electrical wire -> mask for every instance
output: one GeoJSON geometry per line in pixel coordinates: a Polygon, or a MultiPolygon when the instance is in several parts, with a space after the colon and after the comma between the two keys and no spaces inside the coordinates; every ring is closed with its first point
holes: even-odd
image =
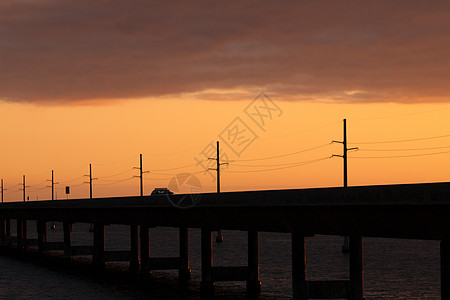
{"type": "Polygon", "coordinates": [[[33,189],[31,188],[26,191],[32,192],[35,192],[43,190],[49,188],[49,186],[46,186],[41,188],[35,189],[33,189]]]}
{"type": "Polygon", "coordinates": [[[257,170],[253,170],[237,171],[233,171],[227,170],[224,172],[231,173],[245,173],[264,172],[278,170],[291,168],[300,166],[314,163],[328,159],[332,158],[331,157],[331,156],[327,157],[312,160],[301,162],[298,163],[298,164],[287,166],[276,168],[267,169],[257,170]]]}
{"type": "Polygon", "coordinates": [[[73,182],[84,178],[86,176],[82,176],[71,180],[65,181],[61,181],[58,183],[63,184],[73,182]]]}
{"type": "Polygon", "coordinates": [[[337,122],[338,121],[334,122],[319,126],[308,129],[303,130],[288,134],[272,137],[262,138],[259,140],[267,140],[280,138],[289,136],[296,135],[307,132],[312,131],[319,129],[325,128],[335,124],[340,123],[340,122],[341,121],[337,122]]]}
{"type": "Polygon", "coordinates": [[[408,116],[421,114],[425,114],[434,112],[438,111],[442,111],[450,109],[450,107],[445,108],[437,109],[432,110],[416,112],[400,114],[387,116],[374,117],[364,118],[359,118],[353,119],[355,118],[351,118],[348,120],[355,121],[362,121],[369,120],[384,119],[395,118],[408,116]]]}
{"type": "MultiPolygon", "coordinates": [[[[153,172],[151,171],[148,173],[153,174],[165,176],[174,176],[179,174],[181,173],[163,173],[153,172]]],[[[195,172],[182,172],[185,173],[194,174],[198,174],[203,172],[205,171],[197,171],[195,172]]]]}
{"type": "Polygon", "coordinates": [[[153,169],[153,171],[169,171],[174,170],[181,169],[194,166],[197,164],[193,163],[195,164],[191,164],[179,167],[164,169],[153,169]]]}
{"type": "Polygon", "coordinates": [[[95,184],[98,185],[110,185],[117,184],[123,182],[128,181],[136,177],[131,177],[126,179],[125,179],[112,183],[105,183],[95,184]]]}
{"type": "Polygon", "coordinates": [[[419,154],[403,155],[385,156],[373,156],[363,157],[353,156],[349,158],[356,159],[383,159],[398,158],[417,157],[424,156],[428,156],[444,154],[450,153],[450,151],[442,151],[444,152],[425,153],[419,154]]]}
{"type": "Polygon", "coordinates": [[[258,168],[265,167],[275,167],[286,166],[299,165],[297,164],[302,163],[305,161],[298,161],[296,162],[287,163],[277,164],[268,164],[258,165],[240,164],[234,164],[233,162],[232,166],[247,167],[254,167],[258,168]]]}
{"type": "Polygon", "coordinates": [[[133,171],[135,169],[129,169],[126,171],[122,171],[124,172],[118,173],[113,175],[103,176],[98,177],[99,180],[103,180],[100,178],[109,178],[125,174],[126,173],[133,171]]]}
{"type": "Polygon", "coordinates": [[[450,134],[446,134],[448,135],[443,135],[437,136],[427,137],[411,139],[400,140],[384,141],[364,142],[358,142],[348,143],[351,144],[359,144],[357,145],[366,144],[379,144],[396,143],[409,142],[426,140],[443,138],[450,137],[450,134]]]}
{"type": "Polygon", "coordinates": [[[229,162],[244,162],[264,160],[278,158],[290,156],[297,154],[306,152],[321,148],[327,146],[331,144],[332,143],[326,143],[328,144],[324,144],[310,148],[294,152],[285,154],[267,157],[251,159],[237,160],[233,160],[229,162]]]}
{"type": "Polygon", "coordinates": [[[204,146],[200,147],[197,147],[183,150],[172,152],[160,153],[150,154],[146,153],[142,155],[149,156],[168,156],[176,154],[184,153],[193,151],[194,150],[201,149],[199,148],[204,148],[204,146]]]}
{"type": "Polygon", "coordinates": [[[49,182],[46,180],[37,184],[30,185],[27,187],[35,187],[39,186],[43,184],[47,184],[49,182]]]}
{"type": "Polygon", "coordinates": [[[440,147],[433,147],[419,148],[415,148],[397,149],[359,149],[361,151],[370,151],[385,152],[404,151],[417,151],[430,150],[445,149],[449,149],[450,147],[450,146],[444,146],[440,147]]]}

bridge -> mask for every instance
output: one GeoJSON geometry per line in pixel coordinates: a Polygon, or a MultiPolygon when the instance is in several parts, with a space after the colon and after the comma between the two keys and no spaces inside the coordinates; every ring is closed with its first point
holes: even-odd
{"type": "Polygon", "coordinates": [[[193,194],[189,195],[166,195],[135,197],[120,197],[48,201],[16,202],[0,204],[0,246],[22,251],[28,246],[36,246],[44,256],[47,251],[62,250],[69,261],[76,255],[91,255],[95,266],[102,268],[107,261],[129,261],[131,271],[144,273],[160,269],[178,269],[180,281],[186,282],[190,277],[188,245],[189,241],[188,228],[201,228],[201,265],[202,277],[201,288],[204,293],[213,293],[215,281],[247,281],[247,293],[259,293],[261,286],[259,279],[259,231],[292,233],[292,287],[294,299],[335,298],[364,299],[364,277],[362,237],[374,237],[440,240],[441,299],[450,299],[450,182],[413,184],[366,186],[341,188],[323,188],[193,194]],[[329,281],[306,281],[305,238],[316,234],[349,236],[349,280],[329,281]],[[248,264],[240,267],[215,267],[212,263],[212,231],[221,229],[248,231],[248,264]],[[161,258],[149,257],[150,246],[149,231],[156,226],[179,228],[179,258],[161,258]],[[105,251],[105,231],[103,227],[108,224],[122,224],[130,226],[130,251],[105,251]],[[94,223],[94,246],[72,246],[71,241],[71,228],[73,223],[94,223]],[[64,240],[60,242],[47,242],[46,222],[63,221],[64,240]],[[27,239],[27,223],[30,219],[37,221],[38,240],[27,239]],[[17,235],[11,235],[11,220],[17,220],[17,235]]]}

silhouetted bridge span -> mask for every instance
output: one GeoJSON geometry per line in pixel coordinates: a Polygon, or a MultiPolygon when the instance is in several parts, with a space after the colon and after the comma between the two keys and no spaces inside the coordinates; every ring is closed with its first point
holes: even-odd
{"type": "Polygon", "coordinates": [[[126,197],[4,203],[0,205],[0,235],[2,247],[13,247],[20,251],[31,245],[37,245],[40,252],[62,249],[67,260],[76,255],[92,255],[93,263],[101,268],[108,261],[129,261],[131,270],[145,273],[151,270],[166,269],[179,269],[180,280],[188,280],[190,276],[188,246],[188,228],[201,228],[202,290],[209,292],[213,290],[214,282],[242,280],[247,282],[247,290],[251,293],[259,292],[259,268],[258,231],[292,233],[292,251],[293,295],[294,299],[323,298],[338,298],[363,299],[363,288],[362,237],[412,238],[411,239],[441,240],[441,299],[450,299],[450,183],[427,183],[396,185],[365,186],[342,188],[325,188],[195,194],[189,195],[126,197]],[[329,281],[306,281],[305,245],[304,238],[316,234],[349,236],[349,280],[329,281]],[[248,231],[248,265],[240,267],[214,267],[212,263],[212,231],[223,229],[248,231]],[[180,227],[180,253],[178,258],[159,258],[149,257],[149,229],[157,226],[180,227]],[[108,224],[130,224],[130,251],[105,251],[105,232],[103,227],[108,224]],[[71,246],[71,227],[73,223],[94,223],[94,246],[71,246]],[[64,240],[57,243],[46,242],[48,221],[63,221],[64,240]],[[27,220],[37,220],[38,240],[27,239],[27,220]],[[17,236],[11,236],[10,220],[17,220],[17,236]]]}

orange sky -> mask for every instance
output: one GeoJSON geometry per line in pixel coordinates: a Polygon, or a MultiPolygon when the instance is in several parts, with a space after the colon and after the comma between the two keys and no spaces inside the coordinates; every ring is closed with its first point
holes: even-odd
{"type": "Polygon", "coordinates": [[[51,170],[55,171],[55,181],[60,182],[56,189],[58,199],[65,198],[64,186],[72,186],[70,197],[89,197],[89,186],[85,183],[91,162],[94,177],[98,178],[93,184],[94,196],[139,195],[139,179],[131,177],[138,175],[139,153],[143,154],[145,177],[144,191],[147,195],[154,187],[165,187],[176,173],[187,172],[195,174],[200,180],[204,191],[215,191],[215,182],[212,176],[201,173],[204,169],[196,164],[195,157],[207,164],[207,160],[201,153],[238,116],[259,136],[238,156],[222,141],[222,148],[228,156],[230,165],[222,168],[222,191],[262,189],[337,186],[342,185],[342,158],[327,158],[334,154],[342,154],[342,144],[325,145],[334,140],[342,140],[342,119],[347,118],[349,148],[358,146],[362,151],[349,153],[349,184],[354,185],[449,181],[446,164],[450,153],[399,158],[361,158],[428,154],[450,151],[450,136],[409,142],[364,144],[370,142],[396,141],[449,135],[449,104],[336,104],[313,102],[289,102],[271,98],[283,112],[267,121],[266,132],[261,131],[245,114],[244,110],[253,99],[225,103],[184,98],[159,100],[134,100],[107,106],[39,106],[28,104],[1,103],[0,117],[2,121],[1,176],[4,180],[6,201],[21,200],[20,186],[22,175],[26,175],[27,193],[31,200],[51,198],[51,192],[47,180],[51,178],[51,170]],[[293,164],[322,158],[328,159],[305,165],[293,166],[293,164]],[[306,152],[282,156],[322,145],[322,147],[306,152]]]}
{"type": "Polygon", "coordinates": [[[65,198],[64,187],[70,185],[72,198],[89,196],[88,173],[92,163],[94,182],[94,196],[139,195],[138,165],[141,152],[144,160],[145,193],[149,194],[153,188],[167,186],[170,180],[180,172],[190,172],[198,177],[204,191],[215,191],[215,179],[204,170],[216,166],[202,151],[219,139],[229,164],[222,169],[222,191],[238,190],[338,186],[342,185],[342,159],[331,155],[342,154],[342,144],[328,144],[333,140],[342,140],[342,120],[347,117],[349,147],[360,147],[360,151],[349,153],[349,185],[449,181],[446,165],[450,149],[449,107],[450,91],[450,22],[448,1],[408,1],[408,5],[387,0],[371,1],[239,1],[213,2],[204,0],[175,2],[138,0],[132,1],[47,0],[43,1],[5,0],[0,2],[0,115],[2,143],[0,150],[0,178],[4,179],[6,201],[20,200],[22,176],[26,174],[27,195],[31,200],[51,198],[49,180],[54,169],[58,199],[65,198]],[[253,101],[263,91],[270,97],[264,102],[253,101]]]}

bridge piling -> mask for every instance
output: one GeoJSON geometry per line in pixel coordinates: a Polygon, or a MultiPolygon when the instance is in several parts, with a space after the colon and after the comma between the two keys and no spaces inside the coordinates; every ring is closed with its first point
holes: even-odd
{"type": "Polygon", "coordinates": [[[5,218],[5,236],[7,240],[6,243],[6,245],[11,245],[10,239],[11,237],[11,221],[8,217],[6,220],[5,218]]]}
{"type": "Polygon", "coordinates": [[[5,243],[6,236],[5,219],[1,219],[0,222],[0,245],[2,245],[2,247],[5,243]]]}
{"type": "Polygon", "coordinates": [[[183,283],[187,282],[191,277],[191,270],[189,267],[189,232],[188,228],[184,227],[180,227],[179,230],[179,249],[180,261],[179,276],[179,280],[183,283]]]}
{"type": "Polygon", "coordinates": [[[104,224],[98,223],[94,223],[94,239],[93,260],[93,264],[100,270],[104,269],[105,263],[105,231],[104,224]]]}
{"type": "Polygon", "coordinates": [[[254,230],[248,230],[248,271],[249,275],[246,283],[246,287],[247,293],[252,294],[259,294],[261,290],[261,282],[259,279],[259,235],[258,231],[254,230]]]}
{"type": "Polygon", "coordinates": [[[363,294],[364,290],[363,285],[364,283],[362,238],[357,236],[349,236],[349,249],[350,255],[349,259],[350,275],[350,280],[314,281],[306,281],[306,259],[305,238],[302,234],[294,232],[291,236],[292,248],[292,278],[293,300],[306,299],[327,299],[344,298],[352,300],[363,300],[363,294]]]}
{"type": "Polygon", "coordinates": [[[450,298],[450,241],[448,240],[441,240],[440,245],[440,262],[441,284],[441,299],[444,300],[449,300],[450,298]]]}
{"type": "Polygon", "coordinates": [[[349,299],[354,300],[361,300],[365,298],[363,298],[364,284],[363,257],[363,250],[362,237],[356,236],[349,236],[349,247],[350,251],[349,256],[350,278],[350,284],[349,299]]]}
{"type": "Polygon", "coordinates": [[[16,228],[17,230],[17,248],[18,250],[22,250],[23,248],[23,221],[20,219],[18,219],[16,220],[17,224],[16,228]]]}
{"type": "Polygon", "coordinates": [[[45,221],[41,221],[39,219],[36,224],[37,233],[38,237],[38,252],[43,253],[44,253],[45,249],[44,248],[47,241],[47,224],[45,221]]]}
{"type": "Polygon", "coordinates": [[[308,293],[307,294],[306,272],[305,237],[301,234],[295,232],[291,234],[292,252],[292,277],[293,299],[296,300],[307,299],[308,293]]]}
{"type": "Polygon", "coordinates": [[[213,292],[214,288],[213,276],[212,275],[213,263],[213,259],[212,252],[213,254],[212,237],[212,230],[205,228],[201,228],[201,265],[202,273],[201,288],[201,292],[205,294],[209,294],[213,292]]]}
{"type": "Polygon", "coordinates": [[[28,224],[26,219],[25,219],[23,220],[22,221],[22,227],[23,235],[22,233],[23,240],[22,238],[23,245],[23,249],[27,249],[28,229],[27,223],[28,224]]]}
{"type": "Polygon", "coordinates": [[[64,240],[64,257],[67,261],[71,262],[72,260],[72,248],[71,237],[72,227],[72,223],[68,222],[63,222],[64,240]]]}
{"type": "Polygon", "coordinates": [[[130,272],[137,273],[139,270],[140,263],[139,260],[139,232],[138,225],[130,225],[130,244],[131,242],[130,249],[131,249],[130,262],[129,269],[130,267],[130,272]]]}
{"type": "Polygon", "coordinates": [[[140,252],[141,274],[148,274],[151,272],[149,268],[150,246],[149,242],[150,244],[149,227],[146,225],[141,225],[140,228],[140,252]]]}

